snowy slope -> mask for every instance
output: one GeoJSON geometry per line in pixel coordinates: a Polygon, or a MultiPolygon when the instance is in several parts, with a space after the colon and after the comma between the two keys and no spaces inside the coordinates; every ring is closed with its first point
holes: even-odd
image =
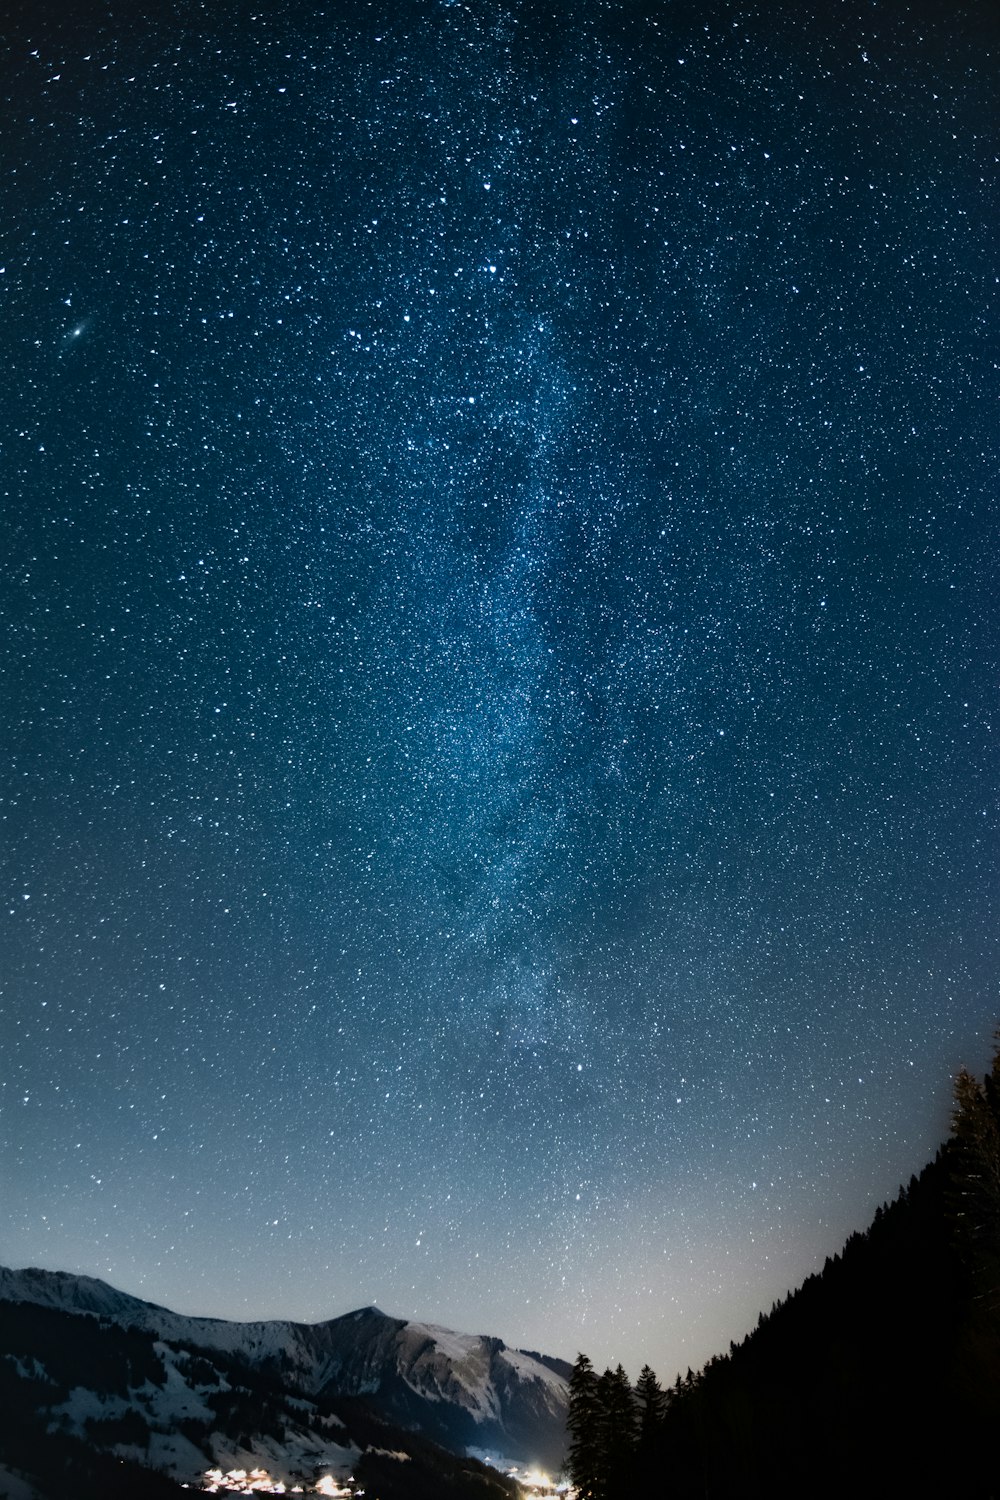
{"type": "MultiPolygon", "coordinates": [[[[456,1453],[472,1448],[504,1452],[516,1460],[558,1466],[563,1450],[569,1367],[508,1348],[501,1340],[393,1318],[370,1306],[330,1321],[311,1325],[282,1321],[241,1322],[186,1317],[131,1296],[93,1278],[54,1272],[0,1269],[0,1301],[21,1302],[77,1313],[87,1313],[152,1333],[161,1342],[215,1351],[281,1379],[304,1395],[316,1398],[365,1397],[375,1411],[398,1425],[422,1433],[456,1453]]],[[[153,1416],[157,1426],[170,1426],[166,1410],[153,1416]]]]}

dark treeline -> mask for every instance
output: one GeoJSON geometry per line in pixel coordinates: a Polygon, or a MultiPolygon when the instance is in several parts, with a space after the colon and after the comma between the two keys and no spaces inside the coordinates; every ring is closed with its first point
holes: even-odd
{"type": "Polygon", "coordinates": [[[646,1367],[632,1389],[622,1368],[599,1375],[581,1354],[571,1381],[568,1469],[582,1500],[625,1500],[626,1496],[698,1497],[898,1494],[922,1496],[963,1491],[984,1497],[1000,1495],[996,1442],[1000,1427],[1000,1047],[982,1085],[965,1072],[957,1079],[952,1138],[927,1167],[817,1274],[772,1309],[742,1343],[664,1389],[646,1367]]]}

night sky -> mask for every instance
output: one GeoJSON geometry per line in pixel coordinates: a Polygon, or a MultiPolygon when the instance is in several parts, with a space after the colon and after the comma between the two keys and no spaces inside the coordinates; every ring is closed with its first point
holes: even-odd
{"type": "Polygon", "coordinates": [[[85,1272],[187,1313],[321,1319],[366,1303],[559,1354],[673,1372],[725,1348],[927,1160],[946,1131],[953,1070],[984,1065],[997,1015],[997,563],[1000,49],[992,4],[527,4],[497,0],[138,6],[24,6],[3,51],[0,249],[3,745],[0,1261],[85,1272]]]}

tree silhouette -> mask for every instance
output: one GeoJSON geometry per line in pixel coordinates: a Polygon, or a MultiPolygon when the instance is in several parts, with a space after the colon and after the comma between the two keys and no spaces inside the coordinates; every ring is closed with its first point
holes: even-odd
{"type": "Polygon", "coordinates": [[[1000,1305],[1000,1032],[990,1070],[981,1085],[964,1067],[955,1079],[952,1121],[953,1151],[953,1213],[960,1247],[972,1270],[979,1292],[993,1307],[1000,1305]]]}
{"type": "Polygon", "coordinates": [[[614,1370],[606,1369],[598,1381],[598,1394],[603,1432],[603,1464],[598,1487],[604,1500],[618,1500],[631,1492],[632,1475],[637,1433],[637,1414],[631,1386],[620,1363],[614,1370]]]}
{"type": "Polygon", "coordinates": [[[570,1441],[566,1468],[579,1500],[602,1500],[601,1485],[603,1471],[604,1439],[601,1405],[598,1393],[598,1380],[588,1356],[580,1352],[573,1367],[570,1379],[567,1424],[570,1441]]]}
{"type": "Polygon", "coordinates": [[[634,1390],[639,1416],[639,1429],[635,1463],[635,1476],[640,1489],[648,1488],[655,1475],[656,1466],[657,1444],[667,1405],[667,1396],[651,1367],[647,1363],[641,1371],[634,1390]]]}

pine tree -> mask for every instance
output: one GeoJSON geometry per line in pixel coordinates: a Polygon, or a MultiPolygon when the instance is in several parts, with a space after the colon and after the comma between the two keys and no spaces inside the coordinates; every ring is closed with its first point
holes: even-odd
{"type": "Polygon", "coordinates": [[[615,1370],[607,1369],[598,1380],[598,1396],[602,1412],[603,1442],[603,1467],[600,1486],[602,1500],[618,1500],[631,1492],[637,1432],[637,1412],[631,1387],[623,1367],[619,1364],[615,1370]]]}
{"type": "Polygon", "coordinates": [[[658,1452],[667,1406],[667,1394],[660,1385],[652,1368],[645,1364],[635,1385],[635,1397],[639,1410],[639,1429],[634,1468],[635,1480],[640,1494],[653,1491],[655,1477],[659,1469],[658,1452]]]}
{"type": "Polygon", "coordinates": [[[1000,1036],[990,1072],[981,1085],[963,1068],[955,1080],[952,1125],[954,1166],[952,1171],[954,1215],[960,1242],[973,1265],[982,1291],[991,1303],[1000,1302],[1000,1041],[1000,1036]]]}
{"type": "Polygon", "coordinates": [[[639,1410],[639,1448],[648,1448],[662,1420],[665,1409],[665,1394],[653,1370],[646,1364],[641,1371],[635,1387],[635,1395],[639,1410]]]}
{"type": "Polygon", "coordinates": [[[602,1500],[602,1486],[604,1451],[602,1409],[598,1394],[598,1379],[586,1354],[579,1353],[570,1377],[567,1425],[570,1442],[566,1468],[579,1500],[602,1500]]]}

